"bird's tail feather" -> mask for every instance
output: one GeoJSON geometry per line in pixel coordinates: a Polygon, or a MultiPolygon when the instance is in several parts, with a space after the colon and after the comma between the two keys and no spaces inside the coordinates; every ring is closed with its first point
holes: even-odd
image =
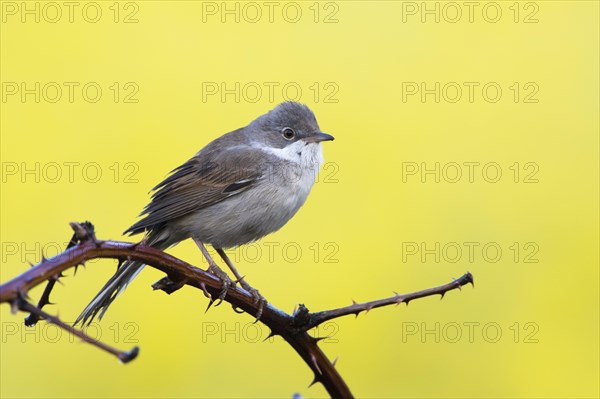
{"type": "Polygon", "coordinates": [[[74,324],[80,323],[84,325],[91,323],[96,316],[101,319],[109,306],[116,298],[138,274],[144,267],[143,263],[135,261],[125,261],[119,268],[115,274],[108,281],[96,295],[78,317],[74,324]]]}
{"type": "MultiPolygon", "coordinates": [[[[74,324],[80,323],[83,325],[90,324],[97,315],[100,320],[108,308],[118,295],[122,293],[130,282],[140,273],[144,266],[143,262],[135,261],[125,261],[120,266],[114,276],[112,276],[77,318],[74,324]]],[[[171,246],[175,241],[171,240],[171,237],[163,231],[158,230],[150,233],[142,242],[147,245],[163,250],[171,246]]]]}

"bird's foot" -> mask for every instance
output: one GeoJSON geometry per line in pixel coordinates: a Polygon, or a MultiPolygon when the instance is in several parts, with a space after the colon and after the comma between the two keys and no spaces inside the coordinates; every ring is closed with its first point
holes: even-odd
{"type": "MultiPolygon", "coordinates": [[[[223,283],[222,289],[217,299],[219,301],[214,305],[216,306],[220,305],[223,300],[227,294],[227,292],[230,287],[235,285],[235,282],[228,276],[226,272],[225,272],[214,263],[211,263],[207,271],[219,278],[223,283]]],[[[210,306],[214,300],[211,300],[210,306]]]]}
{"type": "Polygon", "coordinates": [[[265,297],[260,294],[259,291],[246,282],[243,276],[239,281],[241,287],[250,293],[253,298],[253,304],[258,305],[258,308],[256,316],[256,320],[255,322],[259,320],[262,315],[264,307],[268,302],[265,297]]]}

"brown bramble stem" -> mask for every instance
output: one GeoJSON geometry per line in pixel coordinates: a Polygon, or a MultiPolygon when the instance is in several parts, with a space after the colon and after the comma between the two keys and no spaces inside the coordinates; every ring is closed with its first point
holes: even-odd
{"type": "MultiPolygon", "coordinates": [[[[44,259],[39,264],[0,286],[0,303],[9,303],[15,309],[29,312],[33,322],[43,319],[118,357],[123,363],[134,359],[138,351],[137,347],[128,352],[119,351],[88,336],[84,332],[66,324],[58,318],[42,311],[41,307],[49,302],[49,294],[54,284],[63,271],[71,267],[76,267],[91,259],[110,258],[120,260],[131,259],[140,261],[167,274],[167,276],[153,285],[154,289],[160,289],[170,294],[186,284],[201,290],[205,295],[216,299],[222,288],[221,280],[209,273],[157,249],[141,244],[135,244],[113,241],[100,241],[95,238],[93,227],[90,222],[71,224],[78,244],[72,245],[63,252],[50,259],[44,259]],[[28,290],[44,282],[49,282],[37,307],[25,300],[28,290]]],[[[317,344],[319,339],[309,335],[306,331],[326,321],[350,314],[356,314],[378,307],[408,302],[415,299],[438,294],[443,296],[446,292],[474,282],[471,273],[467,273],[458,279],[441,286],[403,295],[397,294],[392,297],[325,311],[311,313],[303,305],[291,316],[269,304],[265,305],[259,321],[271,329],[271,335],[279,335],[292,346],[314,373],[313,383],[321,382],[333,398],[347,398],[353,396],[344,380],[317,344]]],[[[236,308],[256,317],[260,310],[260,304],[256,303],[252,295],[240,287],[236,286],[229,289],[224,300],[236,308]]]]}

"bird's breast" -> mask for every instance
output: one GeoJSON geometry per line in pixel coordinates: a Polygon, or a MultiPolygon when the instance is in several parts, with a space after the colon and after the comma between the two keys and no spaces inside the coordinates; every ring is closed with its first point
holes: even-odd
{"type": "Polygon", "coordinates": [[[186,230],[190,236],[194,236],[217,247],[228,248],[254,241],[278,230],[290,220],[305,202],[315,181],[320,167],[323,162],[322,150],[320,144],[301,144],[292,151],[282,152],[272,154],[263,166],[263,175],[257,182],[247,189],[227,199],[200,211],[182,221],[181,228],[186,230]]]}

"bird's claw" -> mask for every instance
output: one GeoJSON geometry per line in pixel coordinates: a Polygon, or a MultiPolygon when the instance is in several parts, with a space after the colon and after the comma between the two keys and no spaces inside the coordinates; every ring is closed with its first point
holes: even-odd
{"type": "MultiPolygon", "coordinates": [[[[217,306],[221,304],[225,298],[230,287],[234,286],[238,281],[242,288],[249,292],[253,299],[253,304],[258,306],[255,322],[258,322],[263,312],[265,306],[268,302],[259,292],[258,290],[254,288],[242,278],[236,281],[233,280],[220,268],[216,264],[212,263],[208,269],[209,272],[219,278],[223,283],[222,289],[219,294],[214,305],[217,306]]],[[[211,299],[207,309],[211,307],[216,300],[211,299]]]]}
{"type": "Polygon", "coordinates": [[[259,320],[262,315],[264,307],[268,302],[259,292],[258,290],[254,288],[243,279],[241,279],[240,283],[241,287],[250,293],[253,298],[253,304],[258,305],[258,309],[255,322],[259,321],[259,320]]]}
{"type": "Polygon", "coordinates": [[[268,302],[265,298],[261,296],[261,297],[259,300],[259,305],[258,309],[254,323],[257,323],[262,315],[264,308],[268,303],[268,302]]]}
{"type": "MultiPolygon", "coordinates": [[[[228,291],[231,286],[235,285],[234,281],[221,269],[215,264],[211,264],[208,269],[210,273],[218,277],[223,283],[222,289],[219,294],[217,298],[217,302],[214,306],[219,306],[223,301],[226,296],[228,291]]],[[[212,305],[212,300],[211,303],[212,305]]]]}

